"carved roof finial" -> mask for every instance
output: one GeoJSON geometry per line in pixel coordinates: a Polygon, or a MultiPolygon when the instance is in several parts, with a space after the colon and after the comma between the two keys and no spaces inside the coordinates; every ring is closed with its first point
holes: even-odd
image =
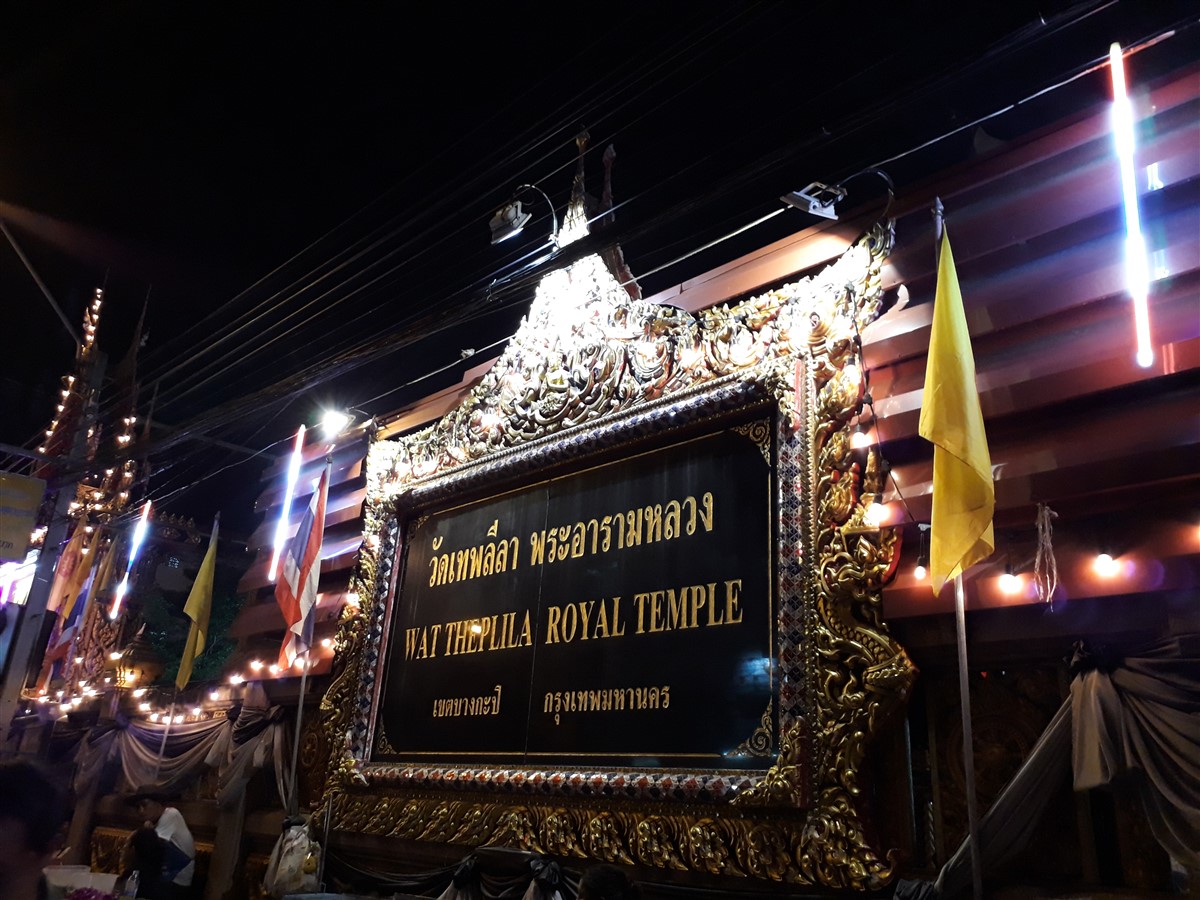
{"type": "Polygon", "coordinates": [[[588,234],[589,204],[585,186],[585,157],[590,135],[584,127],[576,137],[577,153],[577,165],[570,198],[559,237],[559,247],[564,246],[588,234]]]}

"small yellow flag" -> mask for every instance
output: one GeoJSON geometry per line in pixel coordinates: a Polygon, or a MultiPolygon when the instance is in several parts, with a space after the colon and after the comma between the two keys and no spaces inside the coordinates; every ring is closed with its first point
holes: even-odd
{"type": "Polygon", "coordinates": [[[184,612],[192,621],[176,678],[176,685],[181,691],[190,680],[195,660],[205,649],[211,609],[214,584],[219,520],[219,513],[214,521],[209,545],[184,607],[184,612]]]}
{"type": "Polygon", "coordinates": [[[927,367],[918,434],[935,445],[934,450],[930,555],[930,572],[933,592],[936,597],[946,581],[953,579],[975,563],[987,558],[994,550],[993,520],[995,497],[990,458],[975,377],[975,367],[958,280],[947,232],[943,233],[927,367]]]}
{"type": "Polygon", "coordinates": [[[109,589],[112,579],[116,561],[121,551],[122,536],[118,534],[113,539],[94,580],[91,596],[98,597],[109,589]]]}

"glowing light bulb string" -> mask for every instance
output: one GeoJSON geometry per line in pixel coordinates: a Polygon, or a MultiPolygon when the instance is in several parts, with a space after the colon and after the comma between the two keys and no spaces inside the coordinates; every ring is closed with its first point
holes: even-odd
{"type": "MultiPolygon", "coordinates": [[[[869,427],[874,436],[873,443],[877,446],[883,442],[878,427],[878,416],[874,407],[870,386],[870,372],[866,365],[862,350],[863,344],[862,337],[856,317],[850,316],[855,338],[855,364],[862,374],[863,384],[863,395],[862,404],[871,412],[869,427]]],[[[887,479],[891,482],[894,491],[904,511],[906,522],[913,523],[917,521],[910,508],[906,498],[887,461],[880,456],[880,464],[885,467],[887,479]]],[[[861,409],[857,417],[861,428],[861,409]]],[[[879,172],[884,178],[891,184],[885,173],[879,172]]]]}

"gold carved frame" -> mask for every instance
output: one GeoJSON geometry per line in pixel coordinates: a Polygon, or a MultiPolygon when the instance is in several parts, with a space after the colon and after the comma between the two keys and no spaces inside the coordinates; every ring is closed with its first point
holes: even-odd
{"type": "Polygon", "coordinates": [[[588,256],[545,277],[525,321],[495,365],[457,408],[423,431],[373,445],[368,456],[365,540],[351,590],[359,600],[342,610],[333,680],[321,703],[322,730],[331,753],[326,789],[333,829],[463,846],[507,846],[583,861],[607,861],[841,889],[875,890],[892,878],[895,861],[868,843],[859,780],[864,758],[884,719],[902,707],[917,672],[882,620],[879,599],[898,557],[898,534],[869,524],[864,512],[883,490],[884,467],[874,449],[853,449],[849,438],[865,392],[856,336],[881,310],[880,268],[891,247],[891,224],[880,224],[820,273],[754,297],[695,314],[630,298],[602,256],[588,256]],[[510,773],[465,766],[438,769],[370,764],[371,710],[399,535],[397,507],[437,499],[539,460],[560,461],[626,438],[642,426],[765,400],[777,408],[778,557],[777,570],[778,734],[770,734],[770,713],[750,743],[770,753],[761,771],[746,773],[523,773],[515,785],[510,773]]]}

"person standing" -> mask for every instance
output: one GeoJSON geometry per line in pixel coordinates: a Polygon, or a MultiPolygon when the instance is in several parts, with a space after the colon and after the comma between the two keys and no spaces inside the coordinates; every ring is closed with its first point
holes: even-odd
{"type": "Polygon", "coordinates": [[[169,797],[151,786],[137,789],[128,799],[143,819],[146,827],[153,828],[163,846],[163,855],[161,879],[164,898],[185,898],[189,895],[194,876],[196,851],[193,837],[180,811],[176,808],[167,804],[169,797]]]}

